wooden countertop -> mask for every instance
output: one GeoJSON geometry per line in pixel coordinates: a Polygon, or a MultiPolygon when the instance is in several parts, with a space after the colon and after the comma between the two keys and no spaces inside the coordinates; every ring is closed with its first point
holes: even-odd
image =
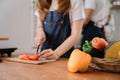
{"type": "Polygon", "coordinates": [[[10,62],[5,60],[4,59],[2,63],[0,63],[0,80],[120,80],[120,74],[118,73],[109,73],[95,70],[91,68],[90,67],[86,73],[72,73],[67,70],[67,63],[68,59],[60,58],[62,59],[56,60],[58,61],[42,64],[36,65],[30,64],[20,63],[14,62],[10,62]]]}

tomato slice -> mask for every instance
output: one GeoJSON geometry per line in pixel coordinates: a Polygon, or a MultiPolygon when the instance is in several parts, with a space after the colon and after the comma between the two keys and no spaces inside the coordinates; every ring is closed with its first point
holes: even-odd
{"type": "Polygon", "coordinates": [[[36,55],[31,55],[27,58],[30,60],[38,60],[39,57],[36,55]]]}
{"type": "Polygon", "coordinates": [[[38,60],[40,55],[38,54],[32,55],[22,54],[21,56],[20,54],[18,58],[22,60],[38,60]]]}

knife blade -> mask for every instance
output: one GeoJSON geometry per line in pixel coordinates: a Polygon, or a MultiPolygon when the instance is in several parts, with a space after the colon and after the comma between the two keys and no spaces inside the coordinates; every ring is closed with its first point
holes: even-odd
{"type": "Polygon", "coordinates": [[[39,45],[38,45],[37,48],[36,53],[37,55],[40,47],[39,45]]]}

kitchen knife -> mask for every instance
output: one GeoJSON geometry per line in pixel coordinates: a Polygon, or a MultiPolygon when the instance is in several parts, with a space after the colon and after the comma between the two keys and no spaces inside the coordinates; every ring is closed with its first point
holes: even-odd
{"type": "Polygon", "coordinates": [[[40,46],[39,44],[37,47],[36,53],[37,55],[40,47],[40,46]]]}

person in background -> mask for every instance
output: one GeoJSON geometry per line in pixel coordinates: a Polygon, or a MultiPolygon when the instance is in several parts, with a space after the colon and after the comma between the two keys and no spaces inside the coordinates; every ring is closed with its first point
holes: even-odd
{"type": "Polygon", "coordinates": [[[104,26],[107,22],[109,16],[110,10],[110,1],[108,0],[83,0],[84,2],[84,8],[86,16],[86,19],[84,20],[84,24],[82,32],[83,38],[82,36],[81,43],[81,48],[82,46],[85,42],[85,40],[91,41],[94,37],[99,37],[103,38],[107,40],[106,36],[105,35],[104,26]]]}
{"type": "Polygon", "coordinates": [[[57,59],[62,56],[63,57],[69,57],[71,53],[74,48],[74,44],[79,40],[81,34],[83,23],[83,19],[85,19],[85,15],[84,11],[83,2],[82,0],[37,0],[37,9],[35,13],[36,14],[38,18],[37,23],[37,28],[36,32],[35,43],[37,46],[41,46],[41,50],[40,55],[41,58],[52,59],[57,59]]]}
{"type": "Polygon", "coordinates": [[[1,53],[0,55],[0,62],[2,62],[1,53]]]}

